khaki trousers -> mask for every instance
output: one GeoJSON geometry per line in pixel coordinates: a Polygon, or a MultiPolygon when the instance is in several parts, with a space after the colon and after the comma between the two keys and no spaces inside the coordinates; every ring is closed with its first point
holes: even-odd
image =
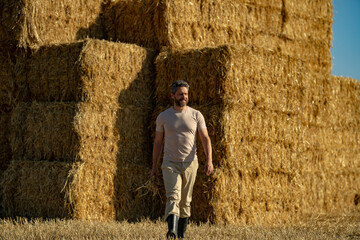
{"type": "Polygon", "coordinates": [[[191,213],[190,211],[191,207],[190,205],[192,200],[193,187],[195,182],[198,166],[198,160],[196,159],[191,162],[179,162],[163,161],[161,168],[162,170],[167,199],[165,211],[165,220],[170,214],[174,214],[182,218],[190,217],[191,213]]]}

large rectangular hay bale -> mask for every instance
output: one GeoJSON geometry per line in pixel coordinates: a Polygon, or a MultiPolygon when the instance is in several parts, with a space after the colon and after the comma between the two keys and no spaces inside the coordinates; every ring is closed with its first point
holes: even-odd
{"type": "Polygon", "coordinates": [[[173,0],[164,0],[152,1],[144,0],[142,1],[117,1],[110,6],[105,12],[105,26],[108,30],[110,37],[117,40],[127,42],[135,42],[141,45],[157,48],[162,46],[183,47],[197,47],[224,43],[229,38],[233,40],[245,37],[240,35],[247,27],[259,31],[263,30],[277,34],[281,31],[281,9],[263,6],[259,7],[254,3],[248,4],[243,1],[236,1],[228,0],[220,2],[214,1],[193,1],[193,2],[173,0]]]}
{"type": "Polygon", "coordinates": [[[18,84],[24,91],[28,93],[23,101],[81,101],[104,104],[117,103],[137,105],[140,106],[151,102],[151,95],[153,91],[152,82],[154,51],[131,44],[116,43],[103,40],[94,40],[88,39],[83,41],[59,45],[48,45],[37,48],[32,48],[30,55],[19,68],[25,71],[26,79],[22,79],[18,80],[18,84]]]}
{"type": "Polygon", "coordinates": [[[85,102],[35,102],[31,103],[19,103],[13,112],[11,126],[11,143],[14,159],[21,159],[26,158],[41,161],[39,160],[74,162],[86,162],[107,164],[114,167],[117,161],[124,163],[141,163],[148,162],[151,155],[150,142],[147,129],[149,120],[148,119],[151,115],[151,107],[148,106],[140,107],[130,105],[126,106],[106,104],[96,104],[85,102]]]}
{"type": "Polygon", "coordinates": [[[303,5],[300,0],[287,3],[283,1],[276,2],[241,1],[230,0],[222,1],[193,1],[167,0],[145,1],[117,1],[105,10],[105,25],[107,29],[109,38],[124,42],[135,43],[153,48],[159,49],[163,46],[175,48],[198,48],[228,44],[249,44],[281,51],[310,63],[314,70],[324,73],[329,74],[331,70],[331,60],[330,51],[332,36],[331,25],[332,21],[331,0],[311,2],[306,1],[306,6],[311,8],[304,14],[301,9],[297,11],[292,7],[294,2],[299,5],[303,5]],[[330,9],[327,15],[320,18],[309,14],[323,8],[330,9]]]}
{"type": "Polygon", "coordinates": [[[101,0],[77,1],[67,0],[63,1],[25,0],[3,0],[0,4],[0,42],[8,43],[23,46],[29,46],[70,42],[88,37],[97,38],[103,38],[104,36],[100,15],[105,1],[101,0]]]}
{"type": "Polygon", "coordinates": [[[99,164],[88,164],[70,163],[48,162],[44,161],[40,162],[25,160],[27,161],[12,161],[9,167],[4,174],[2,181],[2,193],[3,195],[2,204],[5,216],[12,217],[18,216],[29,217],[58,218],[68,218],[92,220],[100,220],[104,221],[115,220],[114,187],[114,181],[115,169],[99,164]]]}
{"type": "Polygon", "coordinates": [[[300,111],[303,107],[302,99],[308,86],[310,75],[303,73],[306,68],[306,64],[300,60],[278,52],[252,46],[241,45],[237,46],[226,45],[218,47],[199,49],[177,50],[166,50],[161,52],[156,60],[156,66],[157,72],[156,83],[157,87],[155,92],[157,104],[166,105],[170,102],[170,87],[171,83],[177,80],[182,79],[189,82],[191,89],[195,89],[195,91],[190,91],[190,103],[197,104],[240,103],[246,105],[259,107],[283,112],[296,113],[300,111]]]}
{"type": "Polygon", "coordinates": [[[283,1],[284,5],[283,5],[287,13],[294,14],[309,18],[324,19],[332,20],[333,11],[332,0],[319,0],[315,1],[311,0],[285,0],[283,1]]]}

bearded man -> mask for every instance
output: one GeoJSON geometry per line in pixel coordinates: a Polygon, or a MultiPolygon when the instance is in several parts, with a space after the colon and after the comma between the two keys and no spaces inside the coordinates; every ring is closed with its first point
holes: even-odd
{"type": "Polygon", "coordinates": [[[190,215],[193,187],[195,182],[198,166],[198,160],[196,152],[196,134],[198,133],[203,146],[206,158],[205,167],[205,172],[208,176],[213,172],[212,153],[211,142],[208,133],[203,115],[199,111],[187,106],[189,99],[188,93],[189,91],[189,84],[183,80],[178,80],[171,85],[171,97],[173,101],[173,106],[160,113],[156,120],[156,129],[153,150],[153,163],[151,176],[158,175],[158,163],[160,160],[162,149],[164,149],[163,161],[161,166],[167,199],[165,211],[165,218],[168,223],[168,227],[167,238],[185,238],[185,233],[190,215]]]}

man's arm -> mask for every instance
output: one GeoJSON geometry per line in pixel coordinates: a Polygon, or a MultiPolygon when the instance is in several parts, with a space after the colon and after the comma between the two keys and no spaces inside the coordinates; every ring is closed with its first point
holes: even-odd
{"type": "Polygon", "coordinates": [[[204,152],[206,156],[205,169],[204,169],[207,176],[208,176],[213,172],[214,166],[213,168],[212,155],[212,150],[211,141],[206,128],[202,129],[199,129],[199,133],[200,139],[202,143],[204,150],[204,152]]]}
{"type": "Polygon", "coordinates": [[[155,138],[153,148],[153,162],[151,174],[151,177],[155,175],[158,175],[158,162],[160,159],[162,149],[164,138],[164,132],[155,131],[155,138]]]}

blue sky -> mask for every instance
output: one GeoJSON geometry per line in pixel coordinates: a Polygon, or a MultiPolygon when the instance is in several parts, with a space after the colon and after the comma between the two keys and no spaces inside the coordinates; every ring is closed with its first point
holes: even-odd
{"type": "Polygon", "coordinates": [[[333,11],[334,15],[333,19],[334,21],[332,26],[333,30],[333,39],[331,52],[332,56],[332,75],[351,77],[360,80],[360,0],[333,0],[333,11]]]}

